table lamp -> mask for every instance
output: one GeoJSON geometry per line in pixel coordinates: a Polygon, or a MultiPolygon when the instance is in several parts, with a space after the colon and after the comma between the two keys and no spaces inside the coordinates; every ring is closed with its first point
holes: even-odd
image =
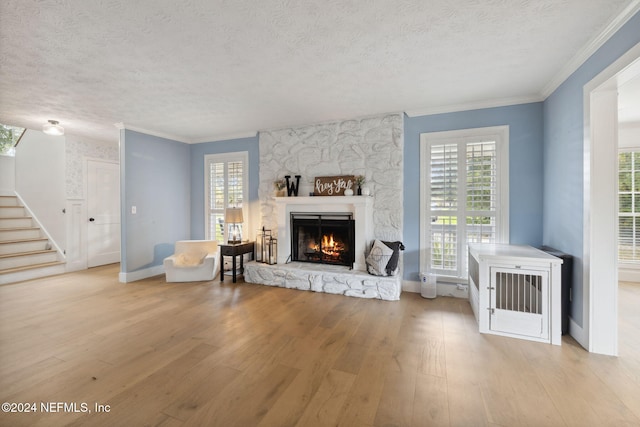
{"type": "Polygon", "coordinates": [[[243,223],[243,213],[242,208],[225,208],[225,215],[224,220],[228,227],[228,243],[231,244],[241,243],[242,238],[241,235],[241,229],[237,225],[243,223]]]}

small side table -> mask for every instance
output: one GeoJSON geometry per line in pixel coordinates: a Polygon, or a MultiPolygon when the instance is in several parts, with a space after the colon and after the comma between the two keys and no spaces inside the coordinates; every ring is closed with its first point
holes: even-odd
{"type": "Polygon", "coordinates": [[[252,259],[255,259],[254,250],[255,252],[255,242],[252,241],[235,244],[220,244],[220,281],[224,281],[224,256],[232,256],[232,273],[233,283],[236,283],[236,257],[240,255],[240,269],[242,274],[244,270],[243,263],[243,255],[249,253],[251,254],[252,259]]]}

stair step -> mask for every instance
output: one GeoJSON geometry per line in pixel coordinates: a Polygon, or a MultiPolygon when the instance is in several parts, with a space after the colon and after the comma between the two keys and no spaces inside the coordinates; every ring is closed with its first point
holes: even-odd
{"type": "Polygon", "coordinates": [[[9,228],[30,228],[33,226],[32,217],[23,216],[21,217],[0,217],[0,229],[9,228]]]}
{"type": "Polygon", "coordinates": [[[0,196],[0,206],[20,206],[19,201],[17,197],[15,196],[0,196]]]}
{"type": "Polygon", "coordinates": [[[4,241],[0,241],[0,255],[8,254],[25,252],[38,251],[48,249],[49,244],[48,239],[44,238],[36,238],[32,239],[16,240],[4,241]]]}
{"type": "Polygon", "coordinates": [[[55,253],[56,251],[52,249],[42,249],[44,250],[39,250],[20,252],[4,254],[0,254],[0,260],[6,259],[14,257],[18,257],[30,255],[35,255],[47,253],[55,253]]]}
{"type": "Polygon", "coordinates": [[[26,271],[55,266],[64,265],[64,262],[56,261],[55,262],[51,262],[36,264],[31,265],[27,266],[16,267],[2,270],[0,270],[0,275],[4,275],[13,273],[26,271]]]}
{"type": "Polygon", "coordinates": [[[13,268],[29,266],[31,265],[48,263],[57,261],[57,251],[49,249],[49,250],[36,251],[23,253],[0,255],[0,271],[13,268]]]}
{"type": "Polygon", "coordinates": [[[4,242],[16,240],[22,240],[38,238],[42,237],[40,233],[40,229],[36,227],[19,227],[21,228],[16,228],[0,229],[0,242],[4,242]]]}
{"type": "Polygon", "coordinates": [[[0,218],[14,217],[18,217],[25,216],[25,211],[24,207],[20,206],[0,206],[0,218]]]}

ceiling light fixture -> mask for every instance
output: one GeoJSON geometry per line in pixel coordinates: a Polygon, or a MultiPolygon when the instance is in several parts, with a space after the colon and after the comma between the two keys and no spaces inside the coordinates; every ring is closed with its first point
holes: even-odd
{"type": "Polygon", "coordinates": [[[59,136],[64,135],[64,127],[60,126],[58,121],[54,120],[48,120],[48,123],[44,124],[43,127],[43,132],[46,134],[55,136],[59,136]]]}

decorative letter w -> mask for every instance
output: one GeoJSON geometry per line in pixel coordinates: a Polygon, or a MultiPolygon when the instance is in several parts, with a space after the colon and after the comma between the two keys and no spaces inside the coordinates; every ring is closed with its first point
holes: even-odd
{"type": "Polygon", "coordinates": [[[293,196],[297,196],[298,194],[299,187],[299,183],[301,176],[299,175],[295,175],[296,181],[295,183],[291,182],[290,181],[291,176],[290,175],[286,175],[285,177],[287,189],[287,194],[289,197],[293,195],[293,196]]]}

